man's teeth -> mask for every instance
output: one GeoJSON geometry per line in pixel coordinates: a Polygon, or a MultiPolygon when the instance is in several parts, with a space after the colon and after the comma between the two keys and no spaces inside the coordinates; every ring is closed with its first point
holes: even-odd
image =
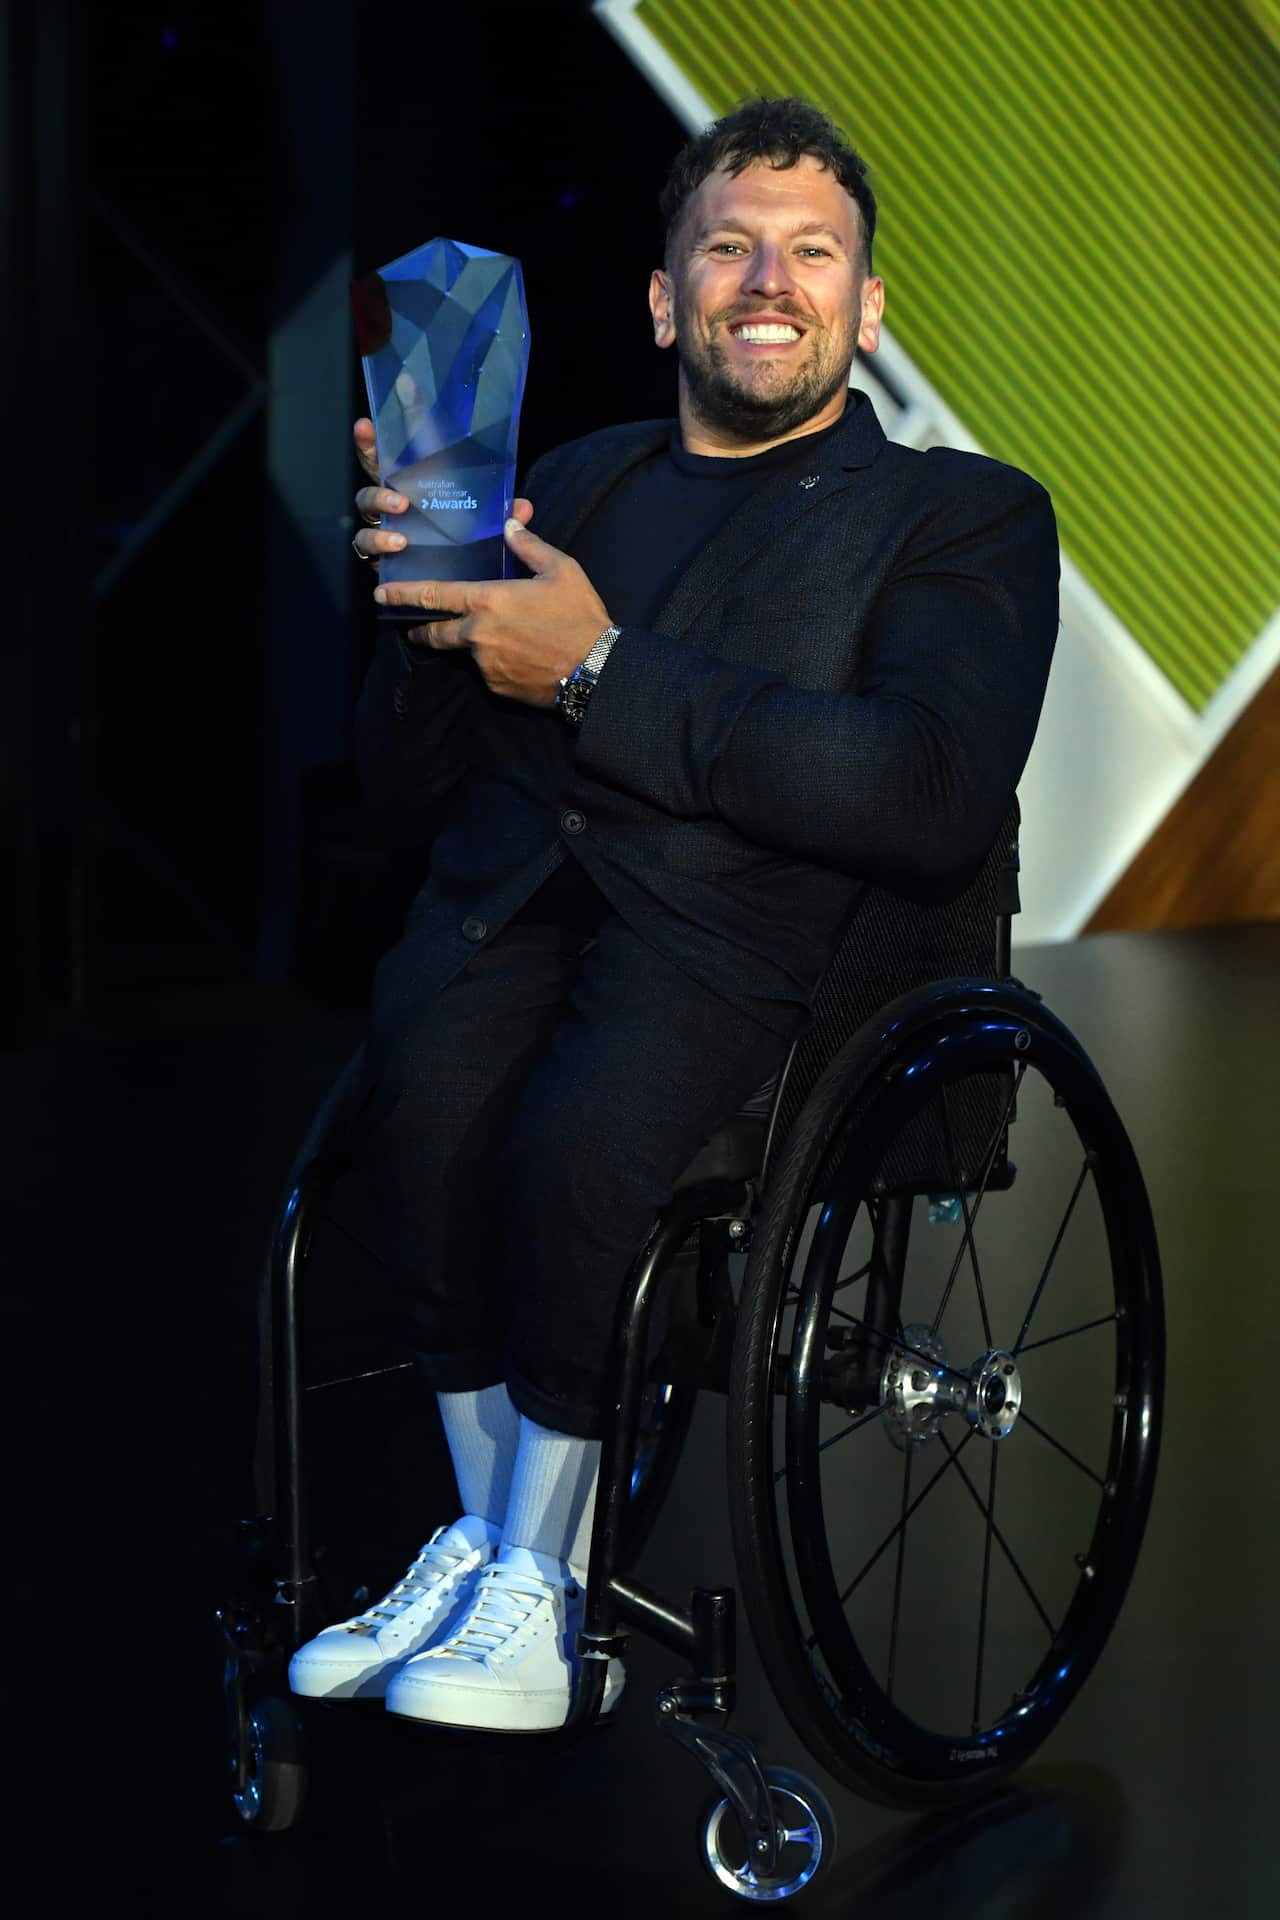
{"type": "Polygon", "coordinates": [[[798,330],[788,324],[751,324],[733,328],[735,335],[739,340],[749,343],[772,344],[783,344],[798,339],[800,335],[798,330]]]}

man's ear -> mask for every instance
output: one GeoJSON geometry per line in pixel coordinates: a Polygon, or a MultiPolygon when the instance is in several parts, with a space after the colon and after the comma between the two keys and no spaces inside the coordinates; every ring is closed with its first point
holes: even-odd
{"type": "Polygon", "coordinates": [[[884,305],[884,282],[877,275],[864,280],[862,291],[862,311],[857,342],[858,347],[865,353],[873,353],[877,350],[884,305]]]}
{"type": "Polygon", "coordinates": [[[675,343],[676,331],[674,317],[674,292],[666,272],[656,268],[651,275],[649,290],[649,304],[653,322],[655,342],[659,348],[669,347],[675,343]]]}

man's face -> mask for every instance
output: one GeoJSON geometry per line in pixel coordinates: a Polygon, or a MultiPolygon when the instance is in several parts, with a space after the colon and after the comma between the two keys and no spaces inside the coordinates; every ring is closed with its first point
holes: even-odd
{"type": "Polygon", "coordinates": [[[811,422],[815,428],[839,417],[856,346],[876,350],[884,284],[863,274],[860,219],[855,203],[821,162],[806,154],[791,168],[775,169],[765,162],[751,164],[735,177],[722,170],[709,175],[687,205],[674,237],[669,265],[651,278],[650,300],[657,344],[678,349],[683,393],[695,422],[718,441],[756,444],[786,437],[811,422]]]}

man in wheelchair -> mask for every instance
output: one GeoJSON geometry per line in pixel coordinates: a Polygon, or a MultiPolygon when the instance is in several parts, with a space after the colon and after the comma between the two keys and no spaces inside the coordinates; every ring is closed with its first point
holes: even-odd
{"type": "MultiPolygon", "coordinates": [[[[376,978],[370,1030],[367,1154],[421,1373],[438,1397],[462,1508],[381,1601],[301,1646],[289,1667],[294,1692],[324,1699],[384,1697],[392,1713],[449,1725],[518,1731],[559,1726],[566,1717],[606,1404],[611,1331],[628,1266],[683,1170],[712,1131],[778,1071],[862,891],[871,882],[947,897],[980,864],[1007,813],[1036,728],[1057,627],[1055,526],[1047,494],[1023,473],[971,454],[888,443],[865,396],[846,387],[854,352],[876,350],[885,291],[871,264],[876,208],[863,163],[821,113],[796,99],[748,102],[686,145],[664,188],[665,261],[649,284],[655,341],[679,358],[679,419],[610,427],[540,459],[505,531],[522,577],[498,584],[380,586],[382,604],[422,611],[421,625],[384,629],[358,706],[358,747],[370,800],[393,837],[407,844],[443,806],[430,877],[376,978]]],[[[402,500],[377,484],[370,423],[357,423],[363,558],[395,550],[402,500]]],[[[962,325],[978,328],[990,290],[976,284],[962,325]]],[[[621,1662],[610,1661],[604,1708],[621,1692],[621,1662]]]]}

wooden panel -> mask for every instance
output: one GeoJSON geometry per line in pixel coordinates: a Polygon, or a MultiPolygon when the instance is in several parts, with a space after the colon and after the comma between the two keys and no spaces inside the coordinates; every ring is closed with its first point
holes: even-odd
{"type": "Polygon", "coordinates": [[[1170,928],[1280,919],[1280,669],[1264,685],[1092,917],[1085,931],[1170,928]]]}

